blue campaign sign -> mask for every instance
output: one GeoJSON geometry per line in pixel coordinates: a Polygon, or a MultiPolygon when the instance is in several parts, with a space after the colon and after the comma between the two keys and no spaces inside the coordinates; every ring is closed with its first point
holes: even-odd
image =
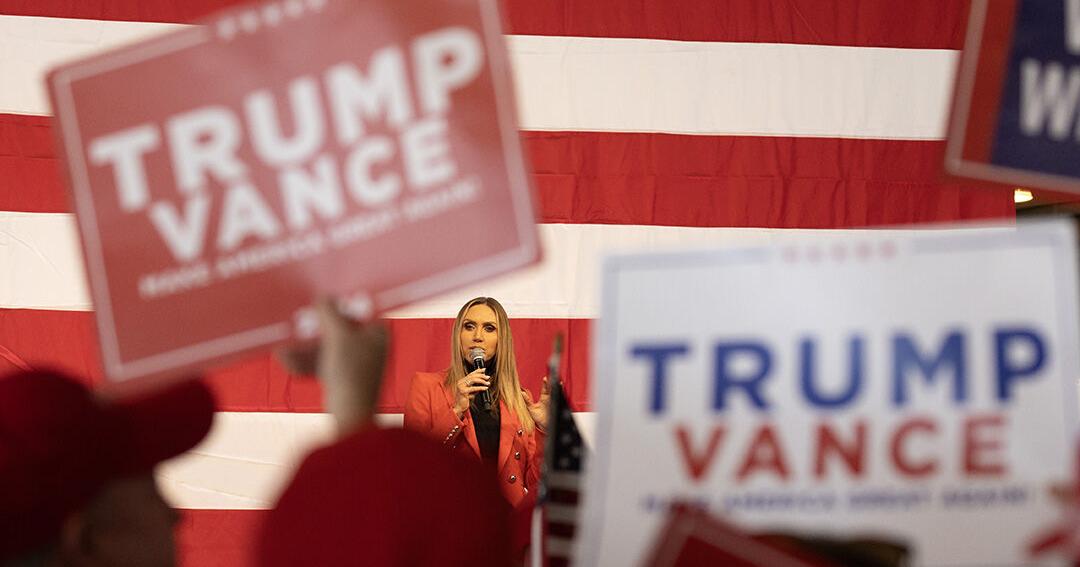
{"type": "Polygon", "coordinates": [[[1080,146],[1080,0],[974,0],[960,69],[946,154],[946,168],[953,174],[991,181],[1052,188],[1080,192],[1080,162],[1075,156],[1080,146]]]}
{"type": "MultiPolygon", "coordinates": [[[[1066,2],[1043,1],[1024,1],[1019,6],[1008,65],[1006,84],[991,154],[991,163],[1018,168],[1028,168],[1043,172],[1080,177],[1080,160],[1075,159],[1080,139],[1077,121],[1080,98],[1080,55],[1069,48],[1069,26],[1080,17],[1066,18],[1066,2]]],[[[1080,29],[1080,20],[1074,23],[1080,29]]],[[[1072,34],[1080,36],[1079,29],[1072,34]]]]}

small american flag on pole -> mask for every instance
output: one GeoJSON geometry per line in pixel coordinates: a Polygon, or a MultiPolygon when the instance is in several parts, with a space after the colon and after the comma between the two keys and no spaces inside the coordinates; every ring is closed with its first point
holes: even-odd
{"type": "Polygon", "coordinates": [[[534,545],[533,566],[559,567],[570,563],[577,521],[582,465],[585,448],[559,377],[559,362],[561,357],[562,337],[558,334],[548,366],[549,381],[551,389],[547,443],[537,508],[534,518],[534,541],[540,545],[534,545]]]}

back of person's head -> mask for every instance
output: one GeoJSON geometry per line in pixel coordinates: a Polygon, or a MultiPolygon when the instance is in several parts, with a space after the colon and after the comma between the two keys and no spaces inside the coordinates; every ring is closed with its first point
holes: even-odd
{"type": "Polygon", "coordinates": [[[444,566],[501,566],[510,563],[509,506],[498,490],[492,474],[477,461],[468,460],[450,452],[424,436],[407,430],[369,428],[352,434],[308,456],[266,522],[258,548],[259,566],[316,565],[327,567],[346,565],[395,566],[439,565],[444,566]]]}
{"type": "Polygon", "coordinates": [[[176,563],[172,534],[177,514],[163,501],[152,476],[154,465],[194,447],[209,431],[214,411],[213,397],[203,383],[192,381],[170,386],[152,394],[111,402],[102,401],[76,380],[54,372],[37,371],[0,377],[0,565],[21,567],[53,565],[96,566],[168,566],[176,563]]]}

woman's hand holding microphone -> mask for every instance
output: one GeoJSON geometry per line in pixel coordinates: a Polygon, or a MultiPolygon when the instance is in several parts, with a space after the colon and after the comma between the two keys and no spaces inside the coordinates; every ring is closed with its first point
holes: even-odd
{"type": "Polygon", "coordinates": [[[490,386],[490,379],[485,373],[484,368],[478,368],[457,382],[455,390],[455,397],[453,409],[458,419],[463,419],[465,413],[469,408],[473,397],[478,393],[486,391],[490,386]]]}

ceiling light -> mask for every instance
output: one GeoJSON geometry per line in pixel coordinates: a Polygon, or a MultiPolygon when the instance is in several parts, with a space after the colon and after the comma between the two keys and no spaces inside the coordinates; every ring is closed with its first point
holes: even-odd
{"type": "Polygon", "coordinates": [[[1034,197],[1031,191],[1024,189],[1018,188],[1014,190],[1014,203],[1018,204],[1021,203],[1025,203],[1033,200],[1034,197]]]}

